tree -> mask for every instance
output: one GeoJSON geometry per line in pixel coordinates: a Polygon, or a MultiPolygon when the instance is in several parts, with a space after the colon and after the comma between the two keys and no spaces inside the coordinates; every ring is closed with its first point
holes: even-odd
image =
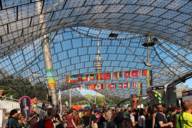
{"type": "Polygon", "coordinates": [[[0,89],[6,90],[5,91],[6,96],[8,96],[12,95],[13,97],[13,98],[17,99],[21,97],[26,95],[32,97],[36,97],[41,100],[45,100],[47,97],[47,92],[48,92],[46,87],[44,83],[37,83],[34,85],[33,86],[29,80],[25,78],[19,77],[18,77],[9,76],[5,78],[0,80],[0,89]]]}

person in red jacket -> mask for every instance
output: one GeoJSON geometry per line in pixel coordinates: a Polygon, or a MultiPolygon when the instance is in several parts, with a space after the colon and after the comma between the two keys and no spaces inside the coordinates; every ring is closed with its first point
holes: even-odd
{"type": "Polygon", "coordinates": [[[54,128],[54,125],[52,120],[53,116],[52,113],[52,109],[48,109],[47,112],[47,116],[44,121],[44,127],[47,128],[54,128]]]}
{"type": "Polygon", "coordinates": [[[69,110],[69,111],[65,119],[66,119],[67,127],[65,128],[77,128],[77,124],[76,126],[73,115],[73,110],[69,110]]]}

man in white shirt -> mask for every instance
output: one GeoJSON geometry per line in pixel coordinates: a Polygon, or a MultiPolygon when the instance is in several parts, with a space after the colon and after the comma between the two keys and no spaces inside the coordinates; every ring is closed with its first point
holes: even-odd
{"type": "Polygon", "coordinates": [[[138,127],[141,128],[145,128],[145,121],[144,110],[142,109],[140,109],[138,120],[138,127]]]}

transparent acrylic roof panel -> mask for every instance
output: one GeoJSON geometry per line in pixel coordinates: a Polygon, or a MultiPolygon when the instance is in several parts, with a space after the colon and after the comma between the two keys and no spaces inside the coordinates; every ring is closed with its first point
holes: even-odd
{"type": "MultiPolygon", "coordinates": [[[[188,0],[119,0],[0,0],[1,4],[0,9],[0,57],[9,54],[42,36],[53,31],[56,31],[64,27],[70,27],[79,26],[99,28],[109,29],[114,31],[125,32],[130,32],[144,34],[151,32],[156,36],[160,38],[164,39],[172,43],[186,48],[192,50],[192,36],[191,32],[192,28],[191,24],[192,22],[192,1],[188,0]]],[[[126,35],[121,34],[121,38],[125,38],[126,35]]],[[[101,34],[102,38],[106,36],[101,34]]]]}
{"type": "MultiPolygon", "coordinates": [[[[97,50],[97,44],[99,40],[100,45],[99,47],[101,54],[103,64],[102,67],[102,71],[104,72],[125,71],[135,69],[148,69],[144,63],[146,60],[146,48],[142,46],[146,38],[143,35],[111,30],[107,29],[100,29],[84,27],[73,27],[71,28],[61,29],[55,33],[50,34],[50,42],[54,71],[54,75],[57,81],[58,88],[63,88],[69,85],[64,85],[64,79],[67,74],[72,74],[70,75],[79,74],[91,73],[95,72],[94,60],[96,56],[97,50]],[[118,34],[117,38],[110,38],[109,35],[110,33],[114,33],[118,34]]],[[[164,85],[168,83],[177,78],[181,77],[185,74],[192,71],[192,51],[179,45],[173,44],[167,41],[159,39],[159,42],[155,46],[151,48],[151,54],[150,58],[152,66],[151,69],[153,73],[153,86],[164,85]]],[[[0,74],[2,78],[8,75],[21,76],[27,78],[34,83],[41,81],[46,83],[46,75],[44,66],[44,62],[41,44],[43,39],[41,38],[30,43],[24,47],[21,47],[11,54],[7,55],[0,59],[0,68],[1,70],[0,74]]],[[[98,91],[103,94],[106,94],[110,92],[115,96],[124,97],[128,97],[131,90],[122,89],[116,90],[118,91],[104,89],[104,90],[98,91]]],[[[146,78],[139,78],[137,79],[131,79],[128,81],[139,81],[143,83],[143,93],[146,93],[146,78]]],[[[130,93],[137,93],[137,89],[132,89],[130,93]]],[[[110,80],[112,81],[101,81],[108,83],[117,81],[110,80]]],[[[68,88],[72,88],[79,85],[69,86],[68,88]]],[[[125,81],[119,81],[122,82],[127,82],[125,81]]]]}

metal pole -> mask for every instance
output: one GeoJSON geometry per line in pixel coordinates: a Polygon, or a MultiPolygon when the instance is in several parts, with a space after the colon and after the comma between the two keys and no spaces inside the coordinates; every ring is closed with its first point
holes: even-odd
{"type": "Polygon", "coordinates": [[[95,90],[95,105],[97,102],[97,92],[95,90]]]}
{"type": "Polygon", "coordinates": [[[62,104],[61,95],[61,91],[59,89],[58,96],[59,108],[60,115],[62,115],[62,110],[63,112],[62,108],[62,104]]]}
{"type": "Polygon", "coordinates": [[[150,70],[150,86],[153,86],[153,73],[151,69],[150,70]]]}
{"type": "MultiPolygon", "coordinates": [[[[57,104],[56,87],[56,82],[53,76],[53,70],[51,57],[51,53],[49,47],[49,39],[47,34],[44,35],[44,36],[42,45],[43,49],[45,65],[46,72],[47,76],[48,90],[49,95],[51,98],[51,103],[56,109],[57,104]]],[[[46,28],[45,18],[46,17],[42,14],[43,15],[39,15],[39,23],[44,23],[42,26],[42,28],[46,28]]],[[[38,14],[40,14],[42,9],[41,10],[43,2],[36,2],[35,6],[37,10],[38,14]]],[[[42,34],[46,33],[46,29],[42,29],[41,32],[42,34]]]]}
{"type": "Polygon", "coordinates": [[[47,76],[49,96],[51,96],[51,104],[56,107],[57,105],[57,101],[56,86],[56,81],[53,75],[53,69],[51,57],[51,54],[49,46],[49,39],[47,35],[44,35],[44,37],[43,44],[42,44],[44,56],[45,66],[47,76]]]}
{"type": "Polygon", "coordinates": [[[71,95],[71,89],[69,89],[69,106],[71,109],[72,101],[72,95],[71,97],[72,93],[71,95]]]}

